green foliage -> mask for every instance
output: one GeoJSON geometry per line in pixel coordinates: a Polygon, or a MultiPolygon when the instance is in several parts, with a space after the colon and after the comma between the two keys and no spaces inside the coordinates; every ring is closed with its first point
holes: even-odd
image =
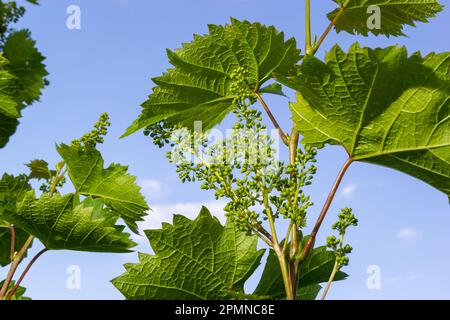
{"type": "Polygon", "coordinates": [[[400,36],[405,35],[403,32],[404,25],[415,26],[415,22],[428,22],[428,19],[434,17],[439,12],[443,10],[443,6],[439,4],[437,0],[334,0],[340,7],[331,12],[327,15],[329,20],[333,20],[338,14],[338,17],[334,25],[337,32],[345,31],[354,34],[361,34],[366,36],[370,33],[377,35],[382,34],[388,36],[400,36]],[[369,6],[377,6],[380,10],[381,28],[376,28],[370,29],[367,24],[367,21],[373,12],[368,12],[369,6]]]}
{"type": "Polygon", "coordinates": [[[17,78],[18,84],[17,93],[14,98],[19,101],[25,106],[31,105],[33,102],[38,101],[41,94],[42,89],[48,84],[45,78],[48,74],[43,63],[44,59],[43,55],[37,50],[35,41],[31,39],[29,30],[22,30],[10,34],[5,43],[3,50],[3,55],[9,62],[6,67],[6,69],[17,78]]]}
{"type": "Polygon", "coordinates": [[[142,221],[148,209],[147,205],[144,198],[140,192],[140,188],[135,182],[136,178],[127,173],[127,167],[117,164],[111,164],[108,168],[104,169],[104,162],[100,152],[95,149],[74,145],[70,146],[62,144],[57,147],[57,150],[65,162],[68,169],[69,176],[76,190],[77,194],[102,200],[115,214],[121,217],[134,232],[137,232],[137,221],[142,221]]]}
{"type": "Polygon", "coordinates": [[[161,230],[149,230],[145,232],[156,255],[139,254],[140,263],[134,264],[126,264],[126,273],[111,281],[127,299],[230,299],[243,292],[244,283],[251,275],[259,264],[263,251],[257,249],[257,238],[248,236],[237,229],[233,223],[229,222],[223,227],[216,218],[213,218],[207,209],[203,207],[198,217],[192,221],[180,215],[174,215],[173,226],[164,223],[161,230]]]}
{"type": "MultiPolygon", "coordinates": [[[[31,300],[31,298],[24,296],[26,290],[24,287],[20,286],[18,288],[13,295],[12,294],[11,300],[31,300]]],[[[7,293],[8,295],[12,289],[15,285],[15,281],[11,281],[8,288],[7,293]]],[[[0,287],[2,287],[4,283],[4,281],[1,281],[0,283],[0,287]]]]}
{"type": "MultiPolygon", "coordinates": [[[[225,210],[228,222],[250,235],[256,235],[271,248],[261,280],[254,293],[235,292],[231,297],[245,299],[315,299],[323,283],[327,282],[322,298],[326,296],[332,282],[347,277],[340,270],[346,264],[352,248],[344,243],[345,230],[358,222],[347,207],[338,215],[339,221],[333,226],[341,238],[328,237],[327,247],[314,248],[315,238],[348,167],[354,161],[370,162],[396,169],[420,179],[450,195],[450,127],[449,114],[450,78],[449,53],[422,56],[418,52],[409,57],[405,48],[367,49],[354,44],[346,54],[336,45],[323,62],[313,57],[333,27],[339,32],[393,36],[403,35],[404,26],[427,21],[443,8],[436,0],[334,0],[340,7],[327,15],[332,22],[320,38],[313,37],[309,27],[306,31],[306,57],[300,57],[293,40],[285,41],[281,33],[277,41],[268,36],[276,29],[234,20],[229,27],[210,26],[208,35],[198,37],[175,52],[168,51],[172,69],[154,81],[157,86],[144,104],[142,114],[127,131],[127,135],[145,127],[144,134],[150,136],[159,148],[169,144],[172,149],[167,155],[170,162],[175,163],[181,182],[200,181],[202,189],[214,191],[215,197],[228,199],[225,210]],[[349,157],[327,199],[309,237],[302,237],[302,230],[307,224],[307,212],[313,201],[304,192],[317,170],[314,165],[317,148],[327,144],[343,145],[349,157]],[[269,93],[284,96],[281,83],[297,91],[297,102],[291,104],[293,126],[290,136],[283,131],[261,94],[269,93]],[[278,161],[273,139],[266,134],[261,112],[252,107],[259,100],[289,151],[289,164],[278,161]],[[231,111],[237,118],[231,134],[222,141],[210,142],[199,129],[197,120],[205,131],[217,125],[231,111]],[[369,30],[368,22],[374,5],[381,10],[381,28],[369,30]],[[280,243],[275,220],[281,216],[290,221],[285,239],[280,243]],[[271,230],[266,230],[265,219],[271,230]]],[[[141,264],[127,266],[128,273],[120,277],[120,289],[127,297],[136,298],[148,297],[161,299],[187,297],[183,294],[169,295],[164,290],[173,286],[165,280],[159,292],[149,285],[155,286],[151,266],[159,265],[158,254],[154,256],[141,255],[141,264]]],[[[310,1],[306,1],[306,25],[311,26],[310,1]]],[[[177,234],[182,239],[193,236],[190,231],[177,234]]],[[[195,298],[210,298],[204,294],[195,298]]]]}
{"type": "Polygon", "coordinates": [[[328,143],[342,145],[353,160],[377,164],[396,169],[421,179],[450,196],[450,111],[448,98],[450,94],[450,53],[436,54],[432,53],[425,57],[417,53],[408,58],[406,48],[390,47],[383,49],[360,48],[356,43],[345,54],[337,45],[327,54],[325,63],[314,57],[309,57],[304,60],[295,77],[279,79],[287,85],[298,91],[297,98],[298,102],[292,104],[291,108],[296,126],[303,136],[303,143],[318,146],[328,143]]]}
{"type": "Polygon", "coordinates": [[[285,41],[283,33],[279,33],[274,27],[267,27],[260,24],[232,19],[230,25],[221,26],[209,25],[209,34],[202,36],[196,35],[191,43],[183,44],[182,48],[175,51],[167,51],[170,62],[174,67],[161,76],[152,80],[157,86],[144,104],[142,112],[138,119],[128,129],[125,135],[132,134],[138,130],[165,120],[172,126],[178,124],[192,128],[194,121],[202,121],[203,129],[207,130],[218,124],[232,109],[234,100],[239,94],[236,90],[236,81],[245,84],[245,93],[249,95],[258,91],[263,84],[272,78],[274,72],[284,75],[288,74],[300,58],[299,52],[296,48],[296,42],[292,39],[285,41]]]}
{"type": "Polygon", "coordinates": [[[16,202],[14,210],[6,209],[0,217],[5,220],[39,239],[48,250],[59,250],[63,249],[70,250],[100,252],[128,252],[130,248],[135,246],[134,242],[129,239],[129,235],[122,232],[124,227],[116,225],[117,217],[110,210],[106,209],[101,201],[87,198],[80,202],[76,195],[70,194],[64,196],[43,194],[38,200],[32,190],[27,193],[22,201],[16,202]]]}
{"type": "Polygon", "coordinates": [[[0,113],[8,117],[12,118],[16,118],[20,116],[17,103],[14,97],[14,93],[16,92],[16,85],[17,87],[16,79],[14,76],[4,69],[8,65],[8,60],[0,56],[0,113]]]}
{"type": "MultiPolygon", "coordinates": [[[[320,284],[327,281],[335,263],[335,256],[333,251],[329,251],[324,247],[318,247],[314,249],[306,260],[302,262],[300,266],[301,270],[298,282],[298,299],[311,300],[316,297],[321,288],[320,284]]],[[[274,251],[270,250],[264,270],[257,287],[254,292],[255,295],[268,296],[274,299],[285,299],[286,295],[279,263],[276,255],[274,251]]],[[[335,281],[344,280],[348,275],[340,271],[335,277],[335,281]]]]}
{"type": "MultiPolygon", "coordinates": [[[[7,222],[4,216],[5,211],[12,213],[16,213],[15,203],[22,201],[27,193],[32,190],[28,182],[28,176],[22,175],[16,177],[6,174],[4,174],[0,180],[0,249],[1,247],[0,256],[0,264],[2,267],[9,264],[11,261],[11,234],[9,226],[11,222],[7,222]]],[[[15,229],[15,251],[18,251],[25,243],[29,235],[26,231],[16,228],[15,229]]]]}
{"type": "MultiPolygon", "coordinates": [[[[9,224],[0,220],[0,268],[10,264],[11,260],[11,234],[9,224]]],[[[14,240],[15,248],[15,252],[19,251],[20,249],[25,243],[29,235],[27,232],[20,229],[15,229],[15,242],[14,240]]]]}
{"type": "Polygon", "coordinates": [[[31,179],[46,180],[50,180],[56,173],[56,171],[49,170],[48,163],[45,161],[36,159],[25,165],[29,168],[30,172],[29,176],[31,179]]]}
{"type": "MultiPolygon", "coordinates": [[[[48,83],[45,78],[48,74],[43,63],[44,57],[36,48],[35,42],[31,38],[28,30],[16,31],[9,25],[18,22],[26,10],[22,7],[17,5],[15,1],[8,2],[0,2],[0,47],[2,51],[0,54],[0,148],[4,147],[16,130],[19,123],[18,119],[21,117],[21,110],[39,100],[42,90],[48,83]]],[[[29,1],[29,2],[37,4],[37,1],[29,1]]]]}

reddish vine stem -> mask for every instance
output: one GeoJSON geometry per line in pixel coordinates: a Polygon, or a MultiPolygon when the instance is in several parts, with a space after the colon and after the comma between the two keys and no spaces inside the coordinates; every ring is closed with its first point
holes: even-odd
{"type": "Polygon", "coordinates": [[[40,256],[48,250],[47,248],[44,248],[36,254],[28,264],[27,266],[22,273],[20,277],[16,283],[14,287],[9,293],[7,296],[6,300],[10,300],[19,287],[24,278],[32,266],[40,256]]]}
{"type": "Polygon", "coordinates": [[[306,258],[314,245],[315,239],[324,219],[340,185],[341,182],[347,170],[354,160],[350,156],[344,164],[337,177],[335,182],[332,187],[324,205],[318,218],[307,242],[302,252],[301,257],[306,258]]]}
{"type": "Polygon", "coordinates": [[[34,238],[33,236],[29,236],[27,240],[20,250],[11,263],[9,271],[1,289],[0,290],[0,300],[2,300],[5,295],[13,277],[17,268],[23,259],[25,255],[27,250],[30,246],[34,238]]]}
{"type": "Polygon", "coordinates": [[[324,32],[319,39],[317,43],[317,44],[314,45],[312,54],[313,53],[314,55],[320,47],[323,42],[337,22],[343,13],[345,8],[342,4],[339,10],[330,23],[324,32]]]}
{"type": "Polygon", "coordinates": [[[285,133],[284,133],[276,119],[270,110],[268,106],[264,100],[259,93],[256,93],[256,96],[262,105],[264,109],[269,117],[274,126],[277,130],[284,144],[287,145],[289,144],[289,140],[285,133]]]}
{"type": "Polygon", "coordinates": [[[9,227],[11,234],[11,239],[10,256],[10,260],[12,261],[14,260],[15,250],[15,229],[13,224],[10,224],[9,227]]]}

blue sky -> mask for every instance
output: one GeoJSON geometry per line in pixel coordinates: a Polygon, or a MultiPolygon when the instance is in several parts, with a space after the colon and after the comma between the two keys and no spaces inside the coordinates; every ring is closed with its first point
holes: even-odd
{"type": "MultiPolygon", "coordinates": [[[[25,110],[21,125],[7,147],[0,151],[0,168],[15,175],[25,171],[23,163],[39,157],[53,164],[58,161],[54,143],[68,142],[88,131],[101,113],[107,111],[113,120],[110,133],[101,149],[106,163],[115,162],[129,165],[130,172],[136,175],[153,210],[143,227],[157,227],[160,220],[171,221],[170,213],[186,214],[193,218],[203,203],[219,214],[223,202],[215,202],[211,193],[202,191],[196,186],[179,183],[173,166],[167,163],[164,150],[160,150],[140,133],[118,141],[125,129],[136,117],[152,86],[150,78],[158,75],[168,67],[164,49],[178,47],[180,43],[191,41],[193,33],[206,33],[208,24],[224,24],[230,16],[274,25],[289,36],[295,36],[302,48],[304,41],[303,1],[233,0],[158,1],[138,0],[105,0],[87,1],[43,0],[39,7],[31,6],[19,26],[30,28],[39,48],[45,54],[51,84],[45,91],[40,102],[25,110]],[[81,7],[81,30],[66,29],[67,7],[74,4],[81,7]]],[[[348,280],[335,284],[330,291],[329,299],[450,299],[450,250],[450,210],[446,196],[424,183],[390,169],[359,163],[350,168],[320,234],[319,243],[323,243],[341,207],[351,206],[359,219],[360,226],[351,230],[348,240],[354,247],[349,268],[345,270],[350,276],[348,280]],[[381,271],[381,290],[369,290],[366,285],[368,266],[377,265],[381,271]]],[[[122,263],[136,261],[136,254],[97,254],[62,251],[45,253],[31,270],[24,282],[30,296],[37,299],[122,299],[121,295],[108,281],[123,272],[122,263]],[[67,268],[73,264],[81,269],[81,290],[67,289],[67,268]]],[[[418,28],[406,28],[407,37],[399,38],[371,37],[365,38],[332,32],[317,55],[321,57],[337,41],[344,49],[357,40],[364,46],[381,47],[395,44],[406,45],[411,53],[420,49],[423,53],[449,51],[450,8],[428,24],[419,24],[418,28]]],[[[314,221],[338,171],[345,160],[345,152],[336,146],[321,151],[319,157],[319,171],[310,192],[316,204],[312,209],[310,224],[314,221]]],[[[320,34],[327,25],[325,14],[334,8],[334,1],[313,1],[313,31],[320,34]]],[[[289,114],[285,98],[267,99],[283,128],[289,128],[289,114]]],[[[139,251],[152,252],[145,239],[140,239],[139,251]]],[[[255,286],[259,273],[246,284],[249,290],[255,286]]],[[[231,122],[227,119],[219,128],[229,128],[231,122]]],[[[31,251],[36,252],[41,246],[35,245],[31,251]]]]}

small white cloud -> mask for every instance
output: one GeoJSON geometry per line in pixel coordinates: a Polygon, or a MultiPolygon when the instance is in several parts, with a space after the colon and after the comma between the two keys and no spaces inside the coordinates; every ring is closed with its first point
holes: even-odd
{"type": "Polygon", "coordinates": [[[412,244],[416,243],[421,240],[422,236],[422,231],[416,228],[410,227],[404,227],[398,231],[397,236],[398,239],[407,244],[412,244]]]}
{"type": "Polygon", "coordinates": [[[358,188],[356,184],[347,184],[342,190],[341,195],[345,197],[346,198],[350,198],[357,189],[358,188]]]}
{"type": "Polygon", "coordinates": [[[140,184],[142,188],[143,192],[149,193],[156,192],[160,192],[161,188],[161,183],[157,180],[148,179],[148,180],[141,181],[140,184]]]}
{"type": "Polygon", "coordinates": [[[223,225],[227,221],[223,209],[227,203],[224,201],[211,201],[209,202],[192,202],[156,205],[151,205],[151,209],[143,222],[139,223],[140,230],[157,229],[161,227],[161,223],[164,222],[172,223],[173,215],[178,214],[182,215],[190,219],[195,219],[198,215],[203,205],[208,208],[212,215],[216,216],[223,225]]]}
{"type": "Polygon", "coordinates": [[[148,202],[155,202],[156,199],[161,199],[165,197],[168,192],[168,188],[167,186],[162,184],[160,181],[152,179],[148,179],[139,181],[138,180],[138,184],[141,188],[141,192],[145,197],[148,202]]]}

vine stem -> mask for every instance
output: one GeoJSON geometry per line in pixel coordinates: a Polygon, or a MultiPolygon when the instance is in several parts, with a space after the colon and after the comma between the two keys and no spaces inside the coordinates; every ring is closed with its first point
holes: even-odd
{"type": "Polygon", "coordinates": [[[336,275],[339,270],[339,265],[337,261],[336,260],[331,274],[326,286],[322,295],[321,300],[325,300],[325,299],[333,281],[336,275]]]}
{"type": "Polygon", "coordinates": [[[259,100],[270,119],[274,126],[277,130],[282,140],[285,145],[288,145],[289,141],[289,139],[281,128],[279,124],[274,116],[270,110],[267,104],[259,93],[255,93],[257,98],[259,100]]]}
{"type": "Polygon", "coordinates": [[[311,39],[311,19],[310,8],[311,8],[310,4],[310,0],[305,0],[305,8],[306,18],[305,16],[306,27],[305,31],[306,35],[306,46],[305,50],[306,54],[313,54],[313,51],[311,39]]]}
{"type": "Polygon", "coordinates": [[[10,260],[12,261],[14,260],[15,250],[15,229],[13,224],[10,224],[9,227],[11,235],[11,239],[10,256],[10,260]]]}
{"type": "Polygon", "coordinates": [[[354,160],[350,156],[344,164],[339,173],[337,177],[335,182],[332,187],[324,205],[318,218],[307,242],[302,252],[301,257],[306,258],[307,257],[314,244],[317,234],[334,198],[342,180],[347,170],[354,160]]]}
{"type": "Polygon", "coordinates": [[[290,282],[288,268],[286,261],[286,256],[281,247],[280,243],[279,243],[276,229],[271,208],[269,202],[268,195],[265,190],[263,193],[264,206],[266,210],[268,219],[270,226],[272,234],[272,246],[278,258],[282,275],[286,293],[288,300],[293,300],[295,294],[290,282]]]}
{"type": "MultiPolygon", "coordinates": [[[[294,300],[297,294],[298,272],[298,263],[296,263],[295,257],[298,252],[298,227],[295,221],[290,221],[292,222],[290,254],[289,253],[290,258],[289,269],[290,284],[293,292],[293,298],[294,300]]],[[[295,123],[290,136],[289,147],[289,160],[291,165],[295,165],[299,140],[299,132],[295,128],[295,123]]],[[[296,174],[292,172],[291,177],[291,181],[296,184],[298,183],[296,174]]]]}
{"type": "Polygon", "coordinates": [[[5,295],[17,268],[23,259],[25,255],[27,250],[30,246],[34,238],[34,237],[30,235],[12,262],[6,278],[2,287],[0,291],[0,300],[2,300],[3,299],[5,295]]]}
{"type": "Polygon", "coordinates": [[[48,250],[47,248],[44,248],[36,254],[28,264],[27,266],[22,273],[20,277],[16,283],[14,287],[9,293],[7,296],[6,300],[10,300],[19,287],[24,278],[32,266],[40,256],[48,250]]]}
{"type": "MultiPolygon", "coordinates": [[[[335,25],[336,23],[344,12],[345,6],[346,5],[341,5],[339,10],[330,23],[315,45],[312,49],[312,54],[315,54],[318,50],[328,35],[329,33],[335,25]]],[[[307,1],[309,0],[305,0],[307,1]]]]}

